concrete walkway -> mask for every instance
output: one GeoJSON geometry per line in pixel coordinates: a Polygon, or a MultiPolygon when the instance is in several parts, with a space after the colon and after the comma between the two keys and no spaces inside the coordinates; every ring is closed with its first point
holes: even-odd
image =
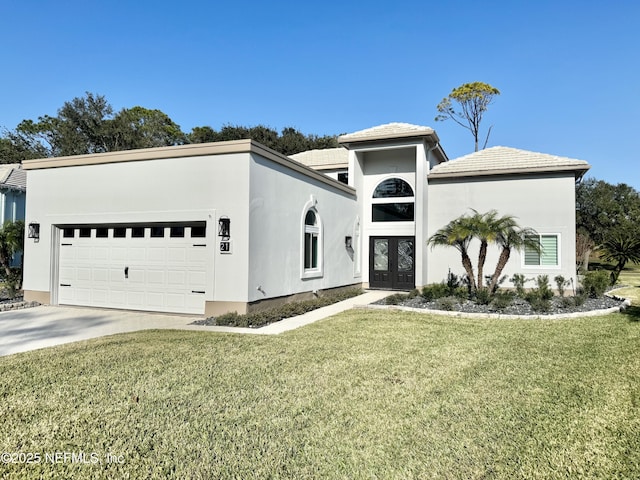
{"type": "Polygon", "coordinates": [[[42,306],[20,310],[0,312],[0,356],[110,335],[149,329],[178,329],[200,331],[273,335],[295,329],[358,306],[366,305],[393,293],[385,291],[367,291],[362,295],[288,319],[259,328],[245,328],[189,325],[202,317],[77,307],[55,306],[42,306]]]}

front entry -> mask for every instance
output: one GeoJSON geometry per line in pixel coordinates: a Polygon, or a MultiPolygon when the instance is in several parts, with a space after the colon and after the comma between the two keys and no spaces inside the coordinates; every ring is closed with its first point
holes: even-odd
{"type": "Polygon", "coordinates": [[[408,290],[415,288],[415,237],[377,237],[370,237],[369,286],[373,288],[408,290]]]}

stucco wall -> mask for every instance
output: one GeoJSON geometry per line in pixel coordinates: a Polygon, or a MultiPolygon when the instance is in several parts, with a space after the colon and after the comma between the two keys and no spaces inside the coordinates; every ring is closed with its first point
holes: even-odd
{"type": "MultiPolygon", "coordinates": [[[[509,278],[515,273],[523,273],[528,278],[534,278],[541,274],[547,274],[553,287],[553,277],[560,275],[575,282],[575,189],[573,173],[565,174],[549,174],[542,176],[514,176],[463,178],[452,180],[430,180],[428,187],[428,207],[429,237],[453,219],[474,209],[482,213],[495,209],[501,215],[514,215],[520,226],[533,228],[540,234],[559,234],[560,265],[556,267],[539,267],[525,266],[521,252],[513,251],[503,274],[509,278]]],[[[436,247],[429,250],[427,257],[428,283],[440,282],[445,279],[449,270],[458,275],[464,274],[459,254],[454,248],[436,247]]],[[[487,275],[493,273],[499,254],[498,248],[492,247],[489,252],[484,270],[487,275]]],[[[473,243],[470,251],[475,269],[477,265],[478,243],[473,243]]],[[[504,286],[512,285],[507,281],[504,286]]],[[[526,286],[534,286],[532,282],[526,286]]]]}
{"type": "Polygon", "coordinates": [[[248,187],[249,153],[232,154],[113,163],[32,170],[28,171],[27,221],[40,223],[40,240],[27,239],[25,246],[25,290],[44,292],[51,291],[51,281],[57,254],[57,239],[53,237],[54,225],[77,224],[200,221],[207,221],[207,256],[211,259],[208,267],[206,301],[220,300],[246,302],[248,234],[248,187]],[[217,251],[217,219],[221,214],[232,218],[234,256],[231,261],[218,261],[220,255],[217,251]]]}
{"type": "Polygon", "coordinates": [[[277,164],[254,153],[250,169],[249,260],[250,278],[248,296],[250,302],[297,293],[333,288],[361,282],[360,276],[355,274],[354,263],[356,256],[345,248],[345,236],[352,236],[357,216],[357,205],[355,196],[277,164]],[[322,235],[322,275],[311,278],[302,278],[303,223],[306,210],[313,204],[321,221],[322,235]]]}

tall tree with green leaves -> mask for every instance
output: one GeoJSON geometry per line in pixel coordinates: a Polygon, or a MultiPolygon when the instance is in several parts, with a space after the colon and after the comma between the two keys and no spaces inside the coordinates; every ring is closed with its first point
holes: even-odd
{"type": "MultiPolygon", "coordinates": [[[[464,128],[469,130],[472,134],[474,138],[475,151],[479,151],[479,145],[480,125],[484,114],[489,106],[500,92],[498,89],[486,83],[480,82],[467,83],[453,89],[451,93],[440,102],[437,107],[439,114],[435,117],[435,121],[442,121],[451,119],[464,128]],[[459,109],[454,108],[454,103],[458,105],[459,109]]],[[[491,130],[491,126],[487,133],[483,147],[483,150],[486,147],[491,130]]]]}

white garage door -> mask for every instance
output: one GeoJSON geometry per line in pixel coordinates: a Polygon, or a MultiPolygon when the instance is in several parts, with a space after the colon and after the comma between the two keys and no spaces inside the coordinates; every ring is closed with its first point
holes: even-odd
{"type": "Polygon", "coordinates": [[[204,224],[180,225],[87,226],[63,228],[60,237],[60,248],[58,300],[59,304],[167,312],[204,314],[207,252],[204,224]]]}

